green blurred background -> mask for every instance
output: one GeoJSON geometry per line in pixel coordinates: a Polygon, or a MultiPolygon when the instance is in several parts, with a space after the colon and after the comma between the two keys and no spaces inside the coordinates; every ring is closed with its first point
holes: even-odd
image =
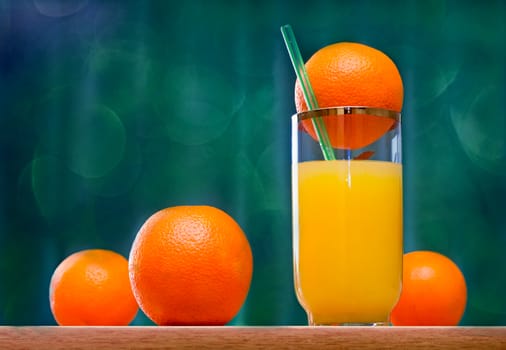
{"type": "MultiPolygon", "coordinates": [[[[224,209],[239,222],[250,240],[255,258],[254,275],[248,299],[232,325],[286,325],[307,323],[293,293],[291,253],[290,149],[290,115],[294,113],[293,88],[295,77],[279,29],[282,24],[291,23],[305,59],[324,45],[340,41],[359,41],[384,51],[397,63],[405,84],[403,123],[405,206],[405,250],[432,249],[449,256],[461,267],[467,279],[469,299],[462,325],[506,325],[506,201],[506,118],[504,104],[506,94],[505,1],[319,1],[198,1],[0,0],[0,324],[55,324],[48,304],[48,285],[53,270],[65,256],[84,248],[108,248],[127,256],[137,230],[148,216],[164,207],[185,204],[210,204],[224,209]]],[[[140,312],[133,324],[148,325],[152,323],[140,312]]]]}

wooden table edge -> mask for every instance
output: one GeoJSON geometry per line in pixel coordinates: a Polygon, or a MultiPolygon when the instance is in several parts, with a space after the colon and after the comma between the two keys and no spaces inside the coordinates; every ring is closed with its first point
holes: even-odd
{"type": "Polygon", "coordinates": [[[330,327],[286,326],[236,326],[214,327],[168,327],[146,326],[110,327],[70,327],[48,326],[0,326],[0,349],[10,350],[15,349],[148,349],[236,349],[240,350],[264,348],[281,349],[445,349],[506,349],[506,327],[330,327]]]}

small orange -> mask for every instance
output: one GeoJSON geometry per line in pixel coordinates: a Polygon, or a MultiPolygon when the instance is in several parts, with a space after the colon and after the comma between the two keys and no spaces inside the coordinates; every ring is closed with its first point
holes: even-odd
{"type": "Polygon", "coordinates": [[[400,299],[391,314],[391,321],[393,325],[400,326],[454,326],[459,324],[465,310],[467,299],[467,291],[465,279],[461,271],[455,263],[447,257],[439,253],[428,251],[414,251],[404,255],[403,262],[403,285],[400,299]]]}
{"type": "MultiPolygon", "coordinates": [[[[342,42],[329,45],[319,50],[309,59],[305,65],[319,108],[346,106],[363,106],[379,108],[400,112],[403,104],[403,83],[399,72],[395,64],[385,53],[364,44],[348,42],[342,42]]],[[[349,149],[362,148],[377,140],[393,126],[395,122],[391,119],[383,117],[367,115],[349,115],[329,118],[324,118],[330,141],[334,148],[349,149]],[[346,131],[346,139],[343,132],[344,126],[353,132],[346,131]]],[[[307,111],[307,107],[298,79],[295,85],[295,103],[297,112],[307,111]]],[[[316,135],[312,124],[310,120],[303,122],[304,129],[316,140],[316,135]]]]}
{"type": "Polygon", "coordinates": [[[64,326],[75,326],[79,325],[96,326],[120,326],[127,325],[136,317],[138,306],[131,290],[128,273],[128,260],[120,254],[109,250],[91,249],[77,252],[69,256],[58,265],[53,274],[50,283],[49,295],[51,311],[58,324],[64,326]]]}
{"type": "Polygon", "coordinates": [[[251,280],[253,264],[252,254],[248,240],[241,228],[228,214],[217,208],[209,206],[177,206],[160,210],[147,219],[137,234],[130,252],[129,265],[130,277],[135,297],[144,313],[154,322],[159,325],[223,325],[229,322],[239,311],[247,296],[251,280]]]}

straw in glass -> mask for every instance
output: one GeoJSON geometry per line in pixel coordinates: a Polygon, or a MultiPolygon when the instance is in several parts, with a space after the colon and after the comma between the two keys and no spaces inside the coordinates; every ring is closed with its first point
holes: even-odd
{"type": "MultiPolygon", "coordinates": [[[[280,28],[293,66],[298,79],[301,85],[306,104],[310,110],[318,109],[319,107],[307,74],[294,34],[290,25],[285,25],[280,28]]],[[[326,128],[323,120],[320,116],[312,119],[313,125],[325,160],[334,160],[335,158],[332,146],[331,146],[326,128]]]]}

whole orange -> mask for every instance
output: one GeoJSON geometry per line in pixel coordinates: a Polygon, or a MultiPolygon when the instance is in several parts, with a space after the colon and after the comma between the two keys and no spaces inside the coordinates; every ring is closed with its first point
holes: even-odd
{"type": "Polygon", "coordinates": [[[229,322],[239,311],[248,293],[252,276],[253,260],[249,243],[243,231],[233,218],[220,209],[209,206],[177,206],[160,210],[147,219],[137,234],[130,253],[129,262],[130,279],[135,296],[142,310],[152,321],[159,325],[223,325],[229,322]]]}
{"type": "Polygon", "coordinates": [[[128,262],[126,258],[114,251],[99,249],[91,249],[77,252],[67,257],[58,265],[53,274],[50,282],[49,295],[51,311],[58,324],[64,326],[76,326],[80,325],[97,326],[120,326],[127,325],[136,317],[138,306],[131,290],[128,272],[128,262]]]}
{"type": "MultiPolygon", "coordinates": [[[[329,45],[317,51],[305,64],[309,79],[320,108],[347,106],[363,106],[379,108],[400,112],[403,104],[403,85],[401,76],[395,64],[385,53],[364,44],[348,42],[342,42],[329,45]]],[[[361,148],[377,140],[393,126],[395,122],[391,119],[383,117],[367,115],[349,115],[329,118],[325,118],[325,122],[330,141],[334,148],[351,149],[361,148]],[[347,131],[345,138],[343,131],[345,127],[347,131]]],[[[297,112],[307,111],[307,107],[299,81],[297,80],[295,86],[295,103],[297,112]]],[[[310,120],[303,123],[305,130],[316,139],[314,128],[310,120]]]]}
{"type": "Polygon", "coordinates": [[[465,279],[459,267],[447,257],[439,253],[428,251],[414,251],[404,255],[403,262],[403,285],[400,299],[391,314],[391,321],[393,325],[402,326],[456,326],[460,321],[466,308],[467,296],[467,291],[465,279]]]}

